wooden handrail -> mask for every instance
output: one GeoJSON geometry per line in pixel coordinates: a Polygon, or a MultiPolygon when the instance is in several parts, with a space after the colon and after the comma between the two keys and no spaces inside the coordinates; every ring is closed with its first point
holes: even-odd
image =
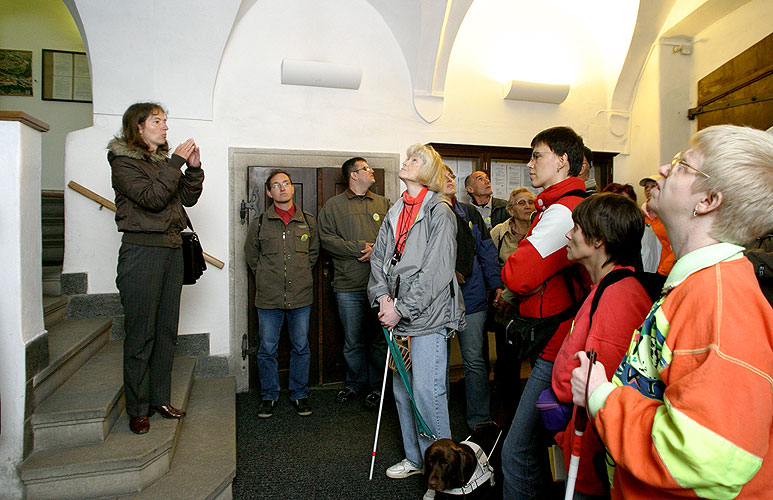
{"type": "MultiPolygon", "coordinates": [[[[113,202],[101,196],[87,188],[74,181],[69,181],[68,187],[88,198],[102,206],[105,207],[114,212],[116,211],[116,207],[113,202]]],[[[224,269],[224,263],[218,259],[205,252],[203,252],[204,259],[219,269],[224,269]]]]}

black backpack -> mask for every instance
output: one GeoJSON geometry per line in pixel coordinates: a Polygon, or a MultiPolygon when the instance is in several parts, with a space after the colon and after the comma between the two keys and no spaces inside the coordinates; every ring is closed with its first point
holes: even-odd
{"type": "MultiPolygon", "coordinates": [[[[468,278],[472,275],[474,263],[475,249],[475,240],[468,222],[456,212],[450,203],[445,202],[451,209],[456,218],[457,226],[457,232],[456,236],[457,246],[456,264],[455,268],[456,272],[460,273],[464,278],[468,278]]],[[[469,217],[463,205],[459,204],[462,208],[469,217]]]]}
{"type": "Polygon", "coordinates": [[[744,254],[752,263],[754,267],[754,271],[761,289],[768,302],[773,306],[773,234],[769,234],[756,240],[750,247],[745,250],[744,254]]]}

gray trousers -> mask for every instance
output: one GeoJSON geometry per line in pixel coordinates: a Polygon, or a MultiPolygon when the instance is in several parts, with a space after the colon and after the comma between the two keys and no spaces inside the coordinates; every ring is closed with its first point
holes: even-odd
{"type": "Polygon", "coordinates": [[[170,404],[171,372],[178,327],[180,299],[183,277],[183,259],[181,248],[153,247],[122,243],[119,252],[116,282],[125,314],[124,326],[125,332],[123,359],[126,411],[131,418],[147,415],[149,407],[170,404]]]}

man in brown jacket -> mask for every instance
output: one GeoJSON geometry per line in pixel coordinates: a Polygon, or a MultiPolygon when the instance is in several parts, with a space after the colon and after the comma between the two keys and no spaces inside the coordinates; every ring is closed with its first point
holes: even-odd
{"type": "Polygon", "coordinates": [[[245,243],[245,252],[248,265],[254,272],[257,286],[255,303],[258,313],[260,342],[257,359],[262,401],[258,417],[267,418],[272,415],[279,397],[279,387],[277,365],[277,350],[282,324],[287,318],[291,346],[289,376],[290,400],[298,415],[307,416],[313,414],[307,398],[310,356],[308,337],[311,304],[313,300],[313,281],[312,270],[319,254],[319,238],[316,220],[312,214],[297,209],[293,201],[294,189],[289,173],[281,170],[272,170],[266,181],[266,194],[273,202],[264,213],[254,219],[250,225],[245,243]]]}
{"type": "Polygon", "coordinates": [[[344,332],[344,357],[346,364],[345,388],[337,394],[337,400],[342,403],[354,399],[361,394],[367,392],[364,402],[366,407],[375,408],[379,404],[383,373],[383,365],[386,353],[386,342],[377,319],[377,314],[370,306],[367,295],[367,286],[370,273],[370,254],[382,222],[391,204],[385,197],[374,193],[369,189],[375,182],[373,170],[364,158],[356,157],[348,160],[342,165],[342,177],[349,182],[346,191],[328,200],[319,215],[319,227],[322,247],[332,255],[334,266],[333,287],[344,332]]]}

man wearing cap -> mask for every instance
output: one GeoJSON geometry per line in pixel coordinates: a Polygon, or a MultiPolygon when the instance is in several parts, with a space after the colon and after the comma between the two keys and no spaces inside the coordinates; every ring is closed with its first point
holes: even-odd
{"type": "Polygon", "coordinates": [[[662,275],[667,276],[674,264],[675,259],[665,227],[658,217],[656,213],[649,208],[650,197],[650,193],[653,188],[657,187],[657,180],[662,177],[658,174],[652,176],[646,177],[640,180],[639,185],[644,187],[646,201],[641,207],[645,217],[645,221],[652,229],[662,246],[660,258],[660,262],[657,269],[657,273],[662,275]]]}
{"type": "Polygon", "coordinates": [[[354,157],[342,164],[342,175],[349,186],[344,192],[328,200],[319,214],[319,227],[322,247],[331,254],[334,266],[333,288],[344,333],[344,358],[346,365],[345,386],[337,395],[337,401],[341,403],[352,400],[365,393],[364,405],[374,409],[379,404],[383,375],[383,365],[386,354],[386,342],[379,324],[376,311],[370,307],[367,295],[367,286],[370,273],[370,255],[382,222],[391,204],[387,198],[374,193],[369,189],[375,182],[374,172],[363,157],[354,157]]]}

